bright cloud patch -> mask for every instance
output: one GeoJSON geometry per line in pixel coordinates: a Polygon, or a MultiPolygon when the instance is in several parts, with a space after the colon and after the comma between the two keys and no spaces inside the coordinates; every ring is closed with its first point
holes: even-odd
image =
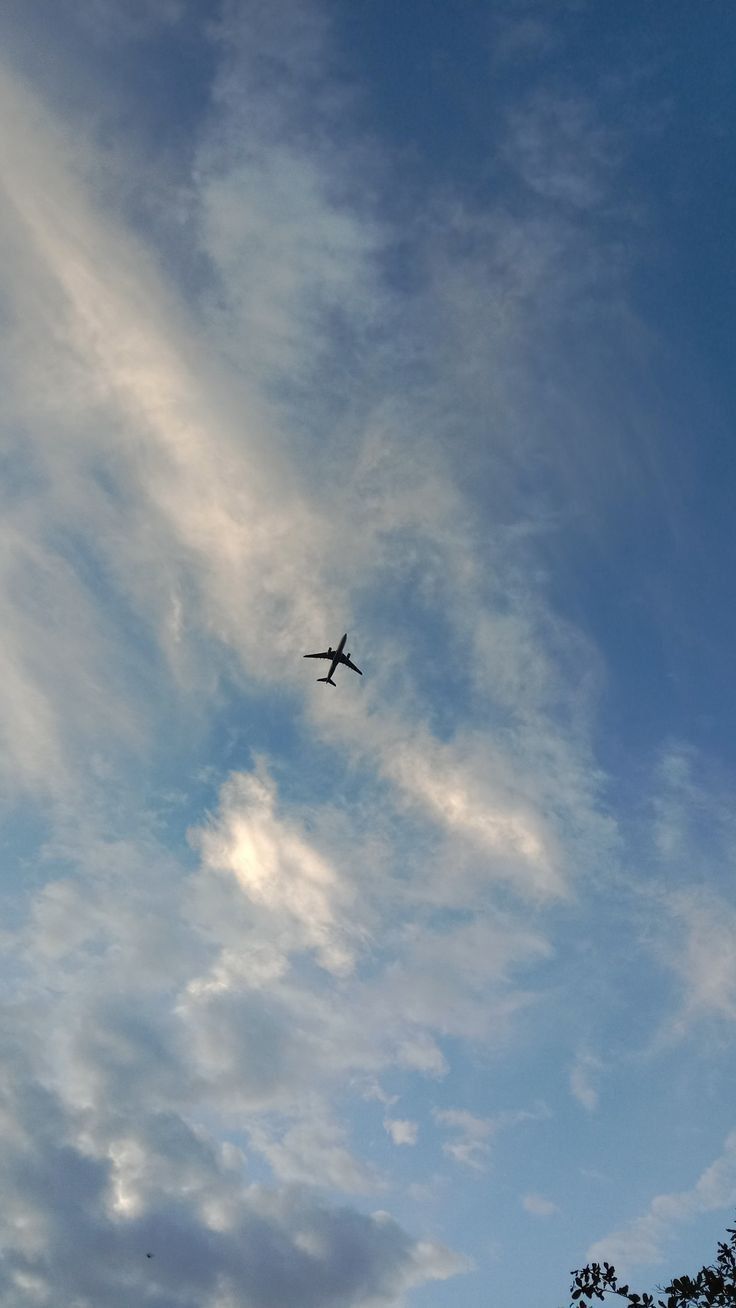
{"type": "Polygon", "coordinates": [[[404,1119],[392,1119],[386,1118],[383,1123],[394,1144],[412,1146],[416,1144],[418,1135],[418,1123],[404,1119]]]}
{"type": "Polygon", "coordinates": [[[544,1196],[536,1193],[530,1193],[523,1196],[522,1203],[524,1210],[532,1216],[544,1218],[552,1216],[558,1212],[559,1210],[556,1204],[544,1196]]]}
{"type": "Polygon", "coordinates": [[[317,852],[294,826],[277,819],[274,809],[274,788],[265,777],[235,775],[222,790],[218,820],[196,836],[205,868],[232,873],[245,895],[256,905],[265,908],[274,921],[267,937],[283,941],[288,951],[301,945],[314,950],[325,969],[339,975],[351,971],[355,961],[350,939],[350,892],[326,859],[317,852]]]}

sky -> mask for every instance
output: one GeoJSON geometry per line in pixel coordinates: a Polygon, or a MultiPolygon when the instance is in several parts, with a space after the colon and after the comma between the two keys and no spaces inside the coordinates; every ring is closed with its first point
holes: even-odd
{"type": "Polygon", "coordinates": [[[0,1303],[16,1308],[463,1308],[567,1304],[571,1269],[604,1257],[644,1290],[711,1260],[736,1208],[736,926],[734,494],[734,9],[726,0],[590,0],[23,0],[0,12],[1,461],[0,568],[0,978],[0,1303]],[[336,644],[344,630],[361,678],[343,669],[329,688],[302,654],[336,644]]]}

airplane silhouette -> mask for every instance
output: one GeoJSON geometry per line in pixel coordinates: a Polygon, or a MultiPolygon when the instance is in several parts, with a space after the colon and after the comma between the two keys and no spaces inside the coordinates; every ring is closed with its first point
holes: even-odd
{"type": "Polygon", "coordinates": [[[328,676],[316,679],[321,682],[325,682],[333,686],[337,684],[331,679],[338,665],[343,664],[362,676],[361,670],[351,661],[349,652],[345,655],[344,648],[347,638],[347,632],[342,637],[336,650],[330,647],[324,652],[303,655],[307,658],[329,659],[331,664],[328,676]]]}

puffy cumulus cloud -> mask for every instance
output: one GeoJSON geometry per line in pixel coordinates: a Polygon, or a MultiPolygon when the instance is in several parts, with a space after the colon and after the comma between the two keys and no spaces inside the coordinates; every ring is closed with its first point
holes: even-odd
{"type": "Polygon", "coordinates": [[[647,1211],[628,1225],[595,1242],[589,1249],[586,1256],[588,1260],[609,1260],[622,1270],[637,1264],[655,1263],[662,1258],[677,1226],[700,1213],[732,1209],[736,1199],[736,1132],[731,1132],[726,1138],[722,1152],[703,1172],[690,1190],[658,1195],[653,1199],[647,1211]]]}
{"type": "Polygon", "coordinates": [[[0,1275],[4,1299],[17,1305],[104,1302],[114,1308],[129,1304],[131,1295],[168,1308],[216,1307],[224,1302],[252,1304],[256,1308],[297,1301],[309,1304],[394,1304],[413,1286],[462,1271],[466,1262],[437,1243],[413,1241],[387,1214],[369,1215],[324,1204],[313,1192],[292,1188],[276,1190],[246,1183],[240,1152],[231,1146],[218,1146],[175,1115],[146,1114],[141,1104],[124,1119],[105,1112],[104,1104],[75,1110],[18,1066],[8,1063],[2,1089],[3,1209],[0,1219],[4,1252],[0,1275]]]}
{"type": "Polygon", "coordinates": [[[440,1041],[449,1036],[483,1042],[503,1034],[512,1017],[535,999],[535,992],[519,987],[519,976],[550,957],[552,948],[542,932],[485,898],[475,905],[473,892],[462,901],[463,921],[437,898],[431,865],[422,857],[420,879],[406,881],[407,857],[413,858],[399,833],[387,827],[379,859],[369,840],[367,857],[357,838],[325,822],[285,810],[263,765],[251,773],[236,773],[222,786],[219,805],[205,824],[189,833],[202,865],[187,889],[187,916],[197,934],[213,948],[207,966],[191,975],[176,1004],[185,1039],[195,1053],[201,1072],[220,1101],[262,1112],[270,1106],[298,1115],[298,1101],[313,1087],[334,1087],[344,1077],[370,1079],[396,1064],[423,1076],[443,1077],[449,1069],[440,1041]]]}
{"type": "Polygon", "coordinates": [[[395,1145],[401,1145],[412,1146],[416,1144],[418,1136],[418,1123],[407,1119],[385,1118],[384,1127],[395,1145]]]}
{"type": "MultiPolygon", "coordinates": [[[[413,1286],[463,1270],[466,1262],[437,1243],[413,1240],[383,1213],[372,1217],[327,1203],[314,1192],[314,1182],[336,1191],[373,1192],[383,1179],[352,1153],[346,1132],[320,1097],[333,1071],[386,1063],[387,1051],[377,1046],[377,1025],[356,1037],[361,1011],[303,976],[285,985],[292,958],[269,948],[267,935],[256,932],[250,972],[247,934],[233,960],[212,936],[212,921],[203,936],[190,921],[189,882],[185,871],[151,838],[116,845],[88,836],[87,844],[57,841],[55,858],[74,858],[78,870],[42,888],[17,951],[22,968],[14,1003],[3,1010],[4,1083],[0,1111],[3,1164],[3,1290],[10,1303],[128,1302],[131,1293],[177,1308],[234,1301],[268,1305],[302,1299],[316,1303],[394,1304],[413,1286]],[[275,1186],[254,1186],[234,1135],[271,1167],[275,1186]],[[205,1006],[225,997],[233,1010],[205,1006]],[[289,1112],[277,1120],[279,1096],[289,1112]]],[[[217,875],[207,868],[198,875],[214,883],[217,875]]],[[[312,970],[334,984],[332,973],[312,970]]]]}
{"type": "MultiPolygon", "coordinates": [[[[386,1109],[392,1101],[375,1079],[397,1065],[420,1077],[440,1078],[450,1071],[440,1043],[446,1034],[488,1040],[524,1000],[514,990],[514,973],[548,953],[545,940],[506,913],[422,933],[413,920],[422,899],[405,891],[402,848],[384,845],[385,867],[376,873],[370,903],[355,890],[324,834],[346,834],[325,821],[308,838],[304,816],[285,810],[262,763],[252,774],[235,773],[222,787],[220,805],[193,838],[202,859],[196,871],[187,871],[151,834],[116,840],[69,828],[47,846],[47,858],[65,871],[36,892],[28,923],[18,941],[18,958],[30,978],[28,1028],[43,1041],[46,1082],[77,1110],[98,1114],[97,1133],[106,1137],[101,1104],[110,1120],[127,1121],[140,1103],[148,1114],[218,1123],[219,1132],[238,1131],[283,1184],[307,1184],[316,1177],[335,1190],[370,1193],[386,1181],[357,1154],[333,1107],[348,1085],[377,1096],[386,1109]],[[352,971],[326,967],[320,953],[342,933],[362,945],[352,971]],[[246,830],[245,848],[262,850],[242,882],[228,862],[246,830]],[[249,878],[258,865],[270,871],[270,885],[249,878]],[[54,995],[48,1010],[32,998],[40,989],[54,995]],[[318,931],[311,916],[316,902],[318,931]]],[[[142,1175],[146,1151],[134,1134],[115,1147],[122,1176],[142,1175]]],[[[397,1144],[415,1141],[419,1124],[389,1117],[389,1131],[397,1144]]],[[[353,837],[351,871],[359,876],[363,854],[353,837]]],[[[118,1185],[122,1205],[135,1206],[127,1180],[118,1185]]]]}

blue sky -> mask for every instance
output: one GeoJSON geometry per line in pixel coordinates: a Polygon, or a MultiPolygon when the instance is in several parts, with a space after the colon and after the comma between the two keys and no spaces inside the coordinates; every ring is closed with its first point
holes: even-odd
{"type": "Polygon", "coordinates": [[[644,1289],[709,1260],[736,1207],[736,972],[733,527],[733,17],[731,6],[676,3],[320,3],[307,0],[33,0],[0,16],[2,379],[0,782],[3,916],[0,1298],[12,1308],[145,1304],[155,1308],[410,1308],[566,1302],[570,1268],[605,1257],[644,1289]],[[340,673],[333,691],[301,657],[346,631],[363,679],[340,673]]]}

